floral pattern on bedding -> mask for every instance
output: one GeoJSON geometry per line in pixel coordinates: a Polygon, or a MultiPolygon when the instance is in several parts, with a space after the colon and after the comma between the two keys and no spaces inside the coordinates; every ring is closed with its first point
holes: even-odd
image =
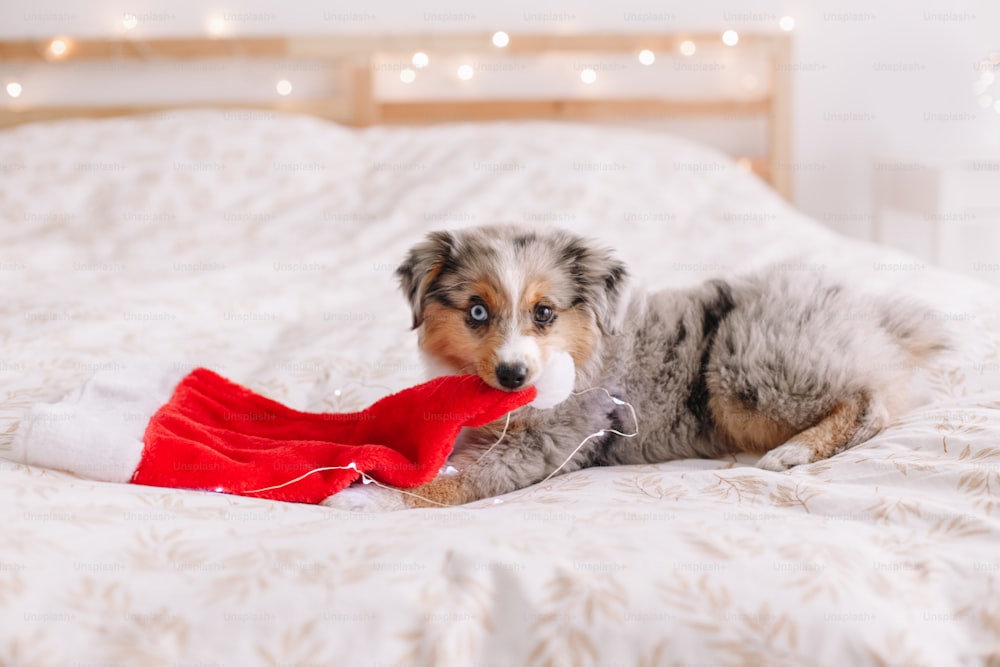
{"type": "Polygon", "coordinates": [[[780,475],[755,469],[747,458],[584,470],[490,501],[459,508],[364,514],[210,494],[97,483],[0,460],[0,665],[244,665],[1000,665],[1000,297],[993,288],[927,267],[894,251],[840,238],[788,207],[759,182],[714,152],[670,137],[637,131],[555,124],[498,124],[353,131],[305,118],[217,112],[180,112],[157,117],[28,126],[2,133],[0,196],[0,456],[30,404],[57,399],[97,370],[124,368],[137,356],[204,364],[298,409],[348,411],[423,378],[405,306],[391,275],[405,249],[427,230],[499,220],[564,226],[609,240],[650,288],[677,286],[778,261],[789,271],[827,270],[875,288],[925,299],[954,332],[955,348],[925,374],[931,400],[868,443],[830,459],[780,475]]]}

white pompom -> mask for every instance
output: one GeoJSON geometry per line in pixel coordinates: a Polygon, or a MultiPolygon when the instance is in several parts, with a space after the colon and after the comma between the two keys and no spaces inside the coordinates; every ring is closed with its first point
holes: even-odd
{"type": "Polygon", "coordinates": [[[548,409],[553,407],[568,398],[572,391],[575,383],[575,366],[571,355],[567,352],[559,352],[551,356],[539,379],[534,385],[537,391],[537,397],[528,405],[540,409],[548,409]]]}

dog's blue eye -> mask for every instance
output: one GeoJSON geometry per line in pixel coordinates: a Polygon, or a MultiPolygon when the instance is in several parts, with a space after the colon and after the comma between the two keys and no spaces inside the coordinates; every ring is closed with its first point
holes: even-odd
{"type": "Polygon", "coordinates": [[[533,319],[538,324],[546,324],[552,321],[554,317],[554,311],[551,307],[539,304],[535,306],[533,313],[533,319]]]}
{"type": "Polygon", "coordinates": [[[469,315],[474,321],[481,322],[485,322],[489,317],[488,309],[483,304],[474,304],[469,311],[469,315]]]}

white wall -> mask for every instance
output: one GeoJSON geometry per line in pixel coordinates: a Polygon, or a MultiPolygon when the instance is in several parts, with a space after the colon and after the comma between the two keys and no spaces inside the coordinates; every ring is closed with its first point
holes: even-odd
{"type": "MultiPolygon", "coordinates": [[[[1000,51],[1000,4],[994,0],[914,0],[896,3],[854,0],[755,0],[710,0],[699,2],[637,0],[589,5],[551,0],[509,0],[501,3],[441,2],[422,4],[393,0],[347,2],[234,0],[204,3],[192,0],[42,0],[5,0],[0,7],[0,38],[120,35],[124,13],[136,14],[140,22],[132,34],[139,37],[203,34],[214,17],[227,33],[246,35],[506,30],[510,32],[643,31],[722,30],[726,28],[773,30],[780,16],[791,15],[796,19],[795,138],[794,174],[798,206],[843,232],[867,237],[871,226],[873,169],[941,157],[1000,156],[1000,113],[980,107],[972,89],[976,64],[992,51],[1000,51]]],[[[1000,80],[991,92],[1000,100],[1000,80]]]]}

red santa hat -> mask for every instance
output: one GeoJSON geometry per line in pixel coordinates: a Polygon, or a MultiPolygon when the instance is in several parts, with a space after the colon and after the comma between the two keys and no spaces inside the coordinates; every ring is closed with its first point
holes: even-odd
{"type": "Polygon", "coordinates": [[[446,461],[462,428],[482,426],[526,405],[546,409],[565,399],[573,389],[574,367],[568,354],[554,355],[538,383],[520,392],[497,391],[473,375],[441,377],[382,398],[365,410],[352,413],[309,413],[293,410],[201,367],[181,376],[177,369],[131,364],[128,373],[100,370],[90,381],[58,403],[36,405],[22,421],[13,443],[12,458],[23,463],[64,470],[95,480],[210,491],[304,503],[318,503],[364,476],[403,489],[431,481],[446,461]]]}

